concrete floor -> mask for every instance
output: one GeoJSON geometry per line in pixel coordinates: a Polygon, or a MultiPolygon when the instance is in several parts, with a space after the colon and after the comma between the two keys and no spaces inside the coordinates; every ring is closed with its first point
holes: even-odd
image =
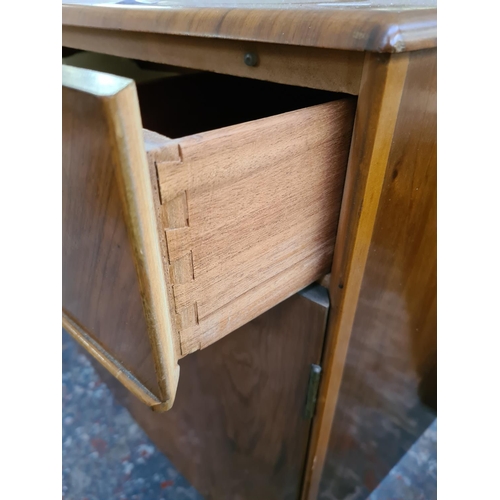
{"type": "Polygon", "coordinates": [[[109,389],[102,383],[87,357],[81,353],[75,342],[63,331],[63,371],[62,375],[63,411],[62,419],[63,429],[62,457],[63,465],[62,500],[202,500],[201,496],[178,472],[169,460],[158,450],[132,418],[126,409],[116,403],[109,389]]]}

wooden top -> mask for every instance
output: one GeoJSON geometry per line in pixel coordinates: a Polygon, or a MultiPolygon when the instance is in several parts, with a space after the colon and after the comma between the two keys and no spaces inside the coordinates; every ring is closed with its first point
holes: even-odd
{"type": "Polygon", "coordinates": [[[125,0],[63,0],[62,25],[118,30],[161,33],[165,34],[242,40],[349,50],[380,52],[400,52],[437,47],[437,13],[435,0],[381,0],[374,2],[370,0],[330,1],[321,2],[309,0],[295,1],[262,0],[255,2],[243,0],[125,0]]]}

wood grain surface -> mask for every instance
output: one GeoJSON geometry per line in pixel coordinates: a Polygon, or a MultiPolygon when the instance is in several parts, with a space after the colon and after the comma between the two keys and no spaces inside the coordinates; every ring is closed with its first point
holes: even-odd
{"type": "Polygon", "coordinates": [[[437,172],[436,141],[436,51],[430,50],[411,54],[392,144],[385,175],[380,202],[342,380],[336,413],[328,446],[326,466],[320,490],[324,495],[328,491],[341,500],[352,495],[353,485],[343,474],[347,471],[361,478],[365,494],[373,490],[434,419],[436,413],[422,404],[435,402],[437,334],[436,281],[437,172]]]}
{"type": "MultiPolygon", "coordinates": [[[[63,43],[72,48],[100,51],[137,59],[359,95],[345,184],[343,168],[332,168],[332,157],[340,166],[347,158],[355,101],[337,101],[220,129],[172,133],[152,127],[172,139],[147,131],[145,136],[153,191],[160,247],[168,279],[177,357],[219,342],[180,361],[188,377],[181,382],[177,404],[167,415],[154,415],[134,399],[126,403],[135,417],[184,474],[208,498],[298,498],[301,471],[305,471],[301,499],[314,500],[320,494],[342,496],[343,469],[361,478],[363,491],[371,492],[433,415],[420,404],[435,400],[436,340],[436,108],[436,6],[396,5],[378,9],[371,5],[362,8],[306,6],[287,9],[148,7],[63,5],[63,43]],[[295,295],[229,336],[224,336],[327,272],[333,255],[329,288],[332,306],[322,358],[323,372],[316,418],[311,429],[280,412],[298,406],[297,388],[302,383],[292,368],[319,356],[322,342],[300,331],[302,306],[295,295]],[[259,62],[254,68],[241,63],[245,52],[256,52],[259,62]],[[397,435],[387,444],[381,429],[390,429],[397,435]],[[386,445],[388,453],[381,460],[377,449],[386,445]],[[309,163],[309,151],[314,151],[314,166],[309,163]]],[[[137,249],[130,249],[118,259],[110,251],[110,263],[129,284],[130,301],[139,296],[142,283],[132,271],[137,249]]],[[[113,243],[128,242],[126,214],[100,224],[98,230],[113,243]]],[[[150,387],[155,373],[145,368],[152,355],[140,342],[136,354],[142,382],[150,387]]],[[[102,185],[111,187],[102,195],[117,209],[124,190],[107,173],[102,185]]],[[[116,355],[126,366],[129,346],[116,355]]],[[[93,276],[88,265],[81,275],[93,276]]],[[[101,124],[94,129],[108,133],[101,124]]]]}
{"type": "Polygon", "coordinates": [[[332,307],[324,354],[324,371],[319,395],[318,414],[313,427],[303,498],[312,500],[316,498],[326,454],[346,356],[373,232],[387,164],[408,64],[408,54],[388,55],[367,54],[363,74],[344,192],[338,236],[331,273],[330,292],[332,307]]]}
{"type": "Polygon", "coordinates": [[[235,40],[179,36],[164,34],[94,28],[64,25],[62,31],[63,45],[68,47],[186,68],[191,68],[244,77],[306,87],[357,94],[359,89],[363,59],[362,52],[320,49],[311,47],[302,47],[235,40]],[[254,53],[258,61],[255,66],[245,65],[244,58],[247,53],[254,53]]]}
{"type": "Polygon", "coordinates": [[[168,407],[173,401],[178,378],[177,349],[171,325],[150,180],[143,142],[139,106],[133,81],[93,71],[63,66],[63,286],[63,311],[140,381],[146,388],[168,407]]]}
{"type": "Polygon", "coordinates": [[[139,3],[132,5],[93,6],[73,4],[62,7],[63,26],[75,26],[104,29],[239,40],[336,49],[381,52],[400,52],[435,47],[437,38],[436,29],[436,2],[384,2],[380,9],[380,3],[361,5],[357,2],[344,2],[340,4],[319,2],[287,5],[281,9],[263,2],[258,7],[250,3],[238,7],[238,3],[234,2],[225,8],[203,2],[170,3],[164,2],[150,6],[139,3]]]}
{"type": "Polygon", "coordinates": [[[302,295],[295,295],[208,348],[188,356],[180,361],[182,373],[175,404],[171,410],[162,414],[154,413],[111,381],[111,388],[152,440],[166,455],[183,475],[206,499],[227,500],[285,500],[298,499],[311,421],[303,418],[311,362],[316,364],[320,358],[328,311],[328,299],[326,291],[317,285],[302,295]]]}
{"type": "Polygon", "coordinates": [[[153,133],[146,141],[150,164],[156,166],[166,246],[164,253],[169,268],[182,356],[207,346],[249,321],[326,273],[331,265],[355,105],[354,100],[343,99],[336,101],[175,140],[162,139],[153,133]]]}
{"type": "Polygon", "coordinates": [[[127,389],[142,402],[151,407],[157,407],[161,402],[141,381],[116,358],[112,355],[80,324],[63,309],[62,320],[62,326],[86,351],[115,377],[127,389]]]}
{"type": "MultiPolygon", "coordinates": [[[[435,145],[435,50],[417,52],[408,56],[367,55],[358,105],[330,287],[332,310],[325,351],[325,369],[317,418],[313,430],[304,498],[312,499],[317,497],[322,468],[326,459],[327,467],[321,488],[322,495],[336,495],[354,477],[361,477],[366,490],[359,494],[369,493],[397,461],[396,454],[387,453],[385,460],[377,456],[377,446],[382,445],[382,429],[387,429],[399,411],[399,429],[415,427],[413,437],[430,422],[430,413],[423,409],[418,420],[417,372],[424,378],[435,366],[435,212],[436,168],[435,145]],[[369,233],[363,225],[363,217],[370,221],[369,233]],[[337,402],[341,405],[333,422],[337,402]],[[408,303],[413,303],[413,313],[409,313],[408,303]],[[355,413],[366,409],[365,417],[355,413]],[[401,394],[394,388],[400,383],[401,394]],[[416,413],[410,416],[412,406],[416,413]]],[[[392,435],[393,451],[403,449],[392,435]]],[[[344,494],[354,494],[354,487],[344,494]]]]}

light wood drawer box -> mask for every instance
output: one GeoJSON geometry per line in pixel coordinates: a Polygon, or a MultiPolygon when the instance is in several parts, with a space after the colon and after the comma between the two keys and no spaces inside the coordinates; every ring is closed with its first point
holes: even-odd
{"type": "Polygon", "coordinates": [[[63,66],[63,323],[66,329],[139,398],[158,412],[169,408],[173,403],[179,375],[177,360],[193,351],[204,348],[276,305],[330,270],[354,116],[355,99],[323,92],[208,74],[182,76],[139,87],[139,99],[134,81],[93,71],[63,66]]]}

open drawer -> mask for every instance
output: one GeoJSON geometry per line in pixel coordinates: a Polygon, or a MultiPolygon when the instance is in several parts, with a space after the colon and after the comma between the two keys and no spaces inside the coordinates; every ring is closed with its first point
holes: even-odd
{"type": "Polygon", "coordinates": [[[158,411],[168,409],[173,403],[179,375],[178,360],[193,351],[204,348],[276,305],[330,270],[354,116],[355,99],[328,93],[218,75],[198,74],[175,77],[139,87],[139,98],[133,80],[63,65],[63,326],[95,357],[144,402],[158,411]]]}

